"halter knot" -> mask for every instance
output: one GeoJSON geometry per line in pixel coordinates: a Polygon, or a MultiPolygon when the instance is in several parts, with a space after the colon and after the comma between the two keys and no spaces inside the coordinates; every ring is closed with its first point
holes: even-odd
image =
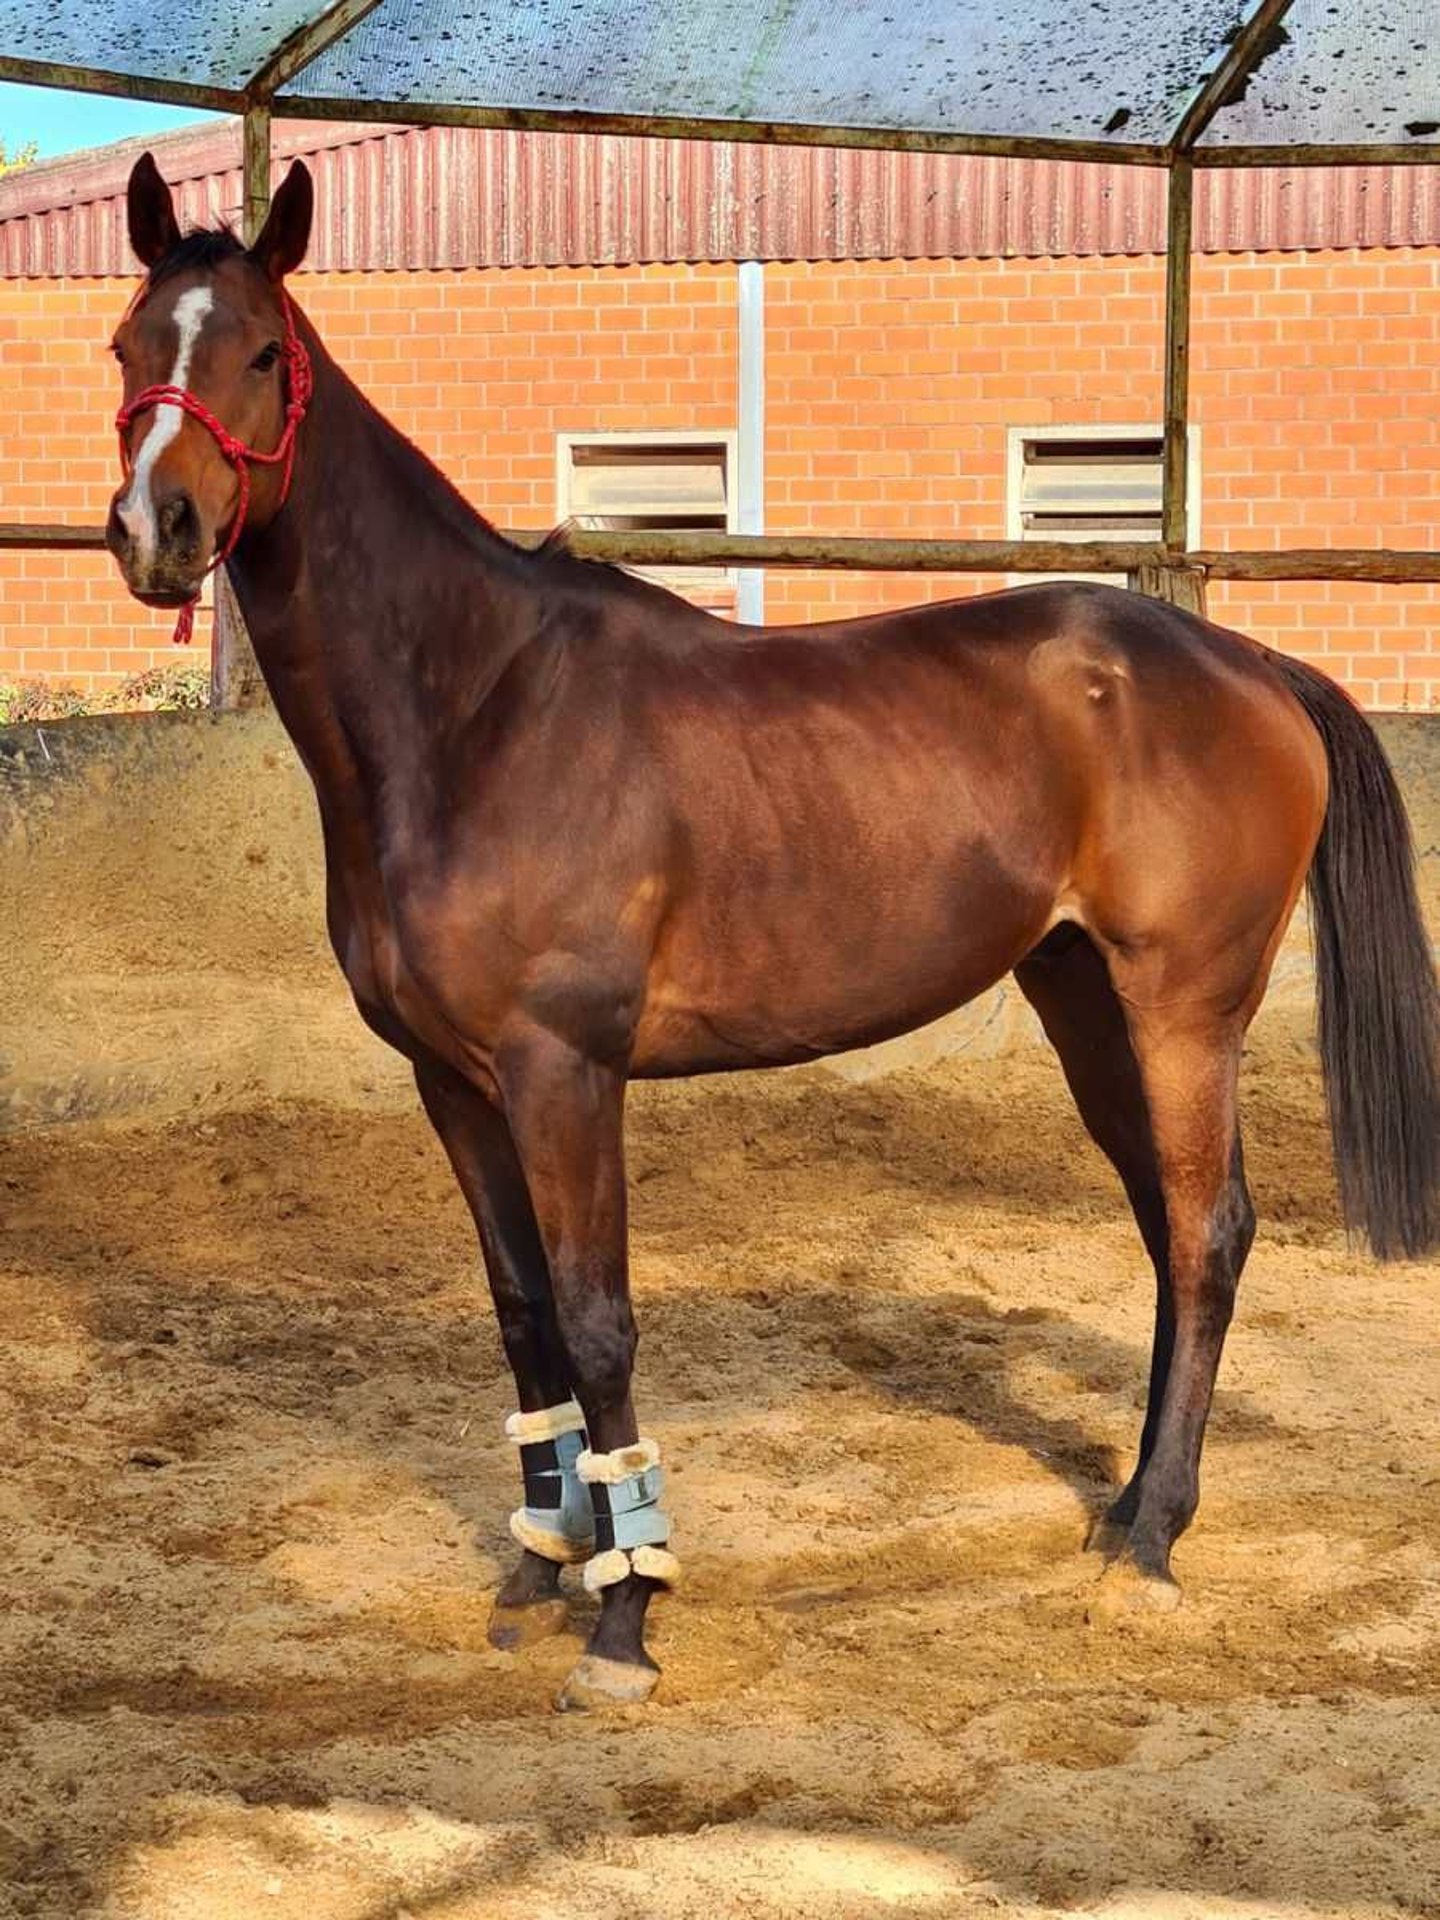
{"type": "MultiPolygon", "coordinates": [[[[313,393],[313,374],[308,351],[296,328],[291,303],[283,289],[278,291],[286,328],[281,351],[286,373],[287,397],[284,413],[285,423],[278,445],[269,454],[256,450],[230,432],[211,410],[187,389],[165,382],[147,387],[117,412],[116,421],[123,470],[128,475],[132,469],[125,443],[125,433],[139,414],[160,405],[175,405],[209,431],[223,457],[235,468],[238,487],[238,505],[227,539],[206,568],[207,576],[230,558],[242,534],[250,501],[250,464],[266,466],[283,465],[280,506],[289,498],[297,436],[313,393]]],[[[179,610],[173,640],[177,646],[191,643],[199,592],[179,610]]]]}

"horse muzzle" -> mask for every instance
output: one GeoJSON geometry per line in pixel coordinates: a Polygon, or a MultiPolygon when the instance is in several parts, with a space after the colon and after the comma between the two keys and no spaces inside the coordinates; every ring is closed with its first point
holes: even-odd
{"type": "Polygon", "coordinates": [[[200,589],[208,567],[214,542],[190,493],[178,489],[157,500],[137,499],[132,486],[115,493],[106,524],[106,546],[115,558],[128,589],[147,606],[176,608],[193,599],[200,589]]]}

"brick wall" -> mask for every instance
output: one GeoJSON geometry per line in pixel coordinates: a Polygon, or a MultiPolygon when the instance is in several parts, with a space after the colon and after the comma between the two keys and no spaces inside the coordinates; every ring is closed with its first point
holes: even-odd
{"type": "MultiPolygon", "coordinates": [[[[767,519],[771,530],[1002,537],[1009,426],[1159,422],[1162,265],[1156,258],[1087,260],[819,263],[767,267],[767,519]]],[[[555,515],[555,434],[564,431],[734,427],[736,408],[735,269],[723,266],[305,276],[298,292],[333,350],[366,389],[499,524],[547,524],[555,515]]],[[[1440,545],[1440,255],[1380,249],[1363,252],[1203,257],[1197,261],[1193,412],[1201,431],[1202,535],[1207,545],[1440,545]]],[[[0,282],[0,518],[99,520],[114,481],[115,374],[103,348],[129,288],[121,282],[0,282]]],[[[1329,667],[1372,706],[1440,706],[1440,645],[1432,635],[1432,592],[1364,587],[1226,585],[1211,591],[1214,615],[1329,667]]],[[[0,678],[39,674],[95,686],[169,656],[168,619],[131,603],[104,556],[0,555],[0,678]]],[[[998,584],[967,579],[771,573],[766,584],[768,619],[825,618],[998,584]]]]}

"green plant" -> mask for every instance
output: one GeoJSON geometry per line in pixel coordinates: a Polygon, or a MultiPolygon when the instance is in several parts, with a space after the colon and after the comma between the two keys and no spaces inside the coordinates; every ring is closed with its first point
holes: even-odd
{"type": "Polygon", "coordinates": [[[0,723],[17,725],[83,715],[97,710],[99,702],[76,687],[65,684],[53,684],[39,678],[0,683],[0,723]]]}
{"type": "Polygon", "coordinates": [[[32,141],[16,149],[13,153],[9,151],[4,140],[0,137],[0,177],[27,167],[32,164],[37,154],[37,144],[32,141]]]}
{"type": "Polygon", "coordinates": [[[187,660],[155,666],[127,677],[114,691],[106,704],[123,708],[145,708],[151,710],[203,710],[211,705],[211,674],[208,660],[187,660]]]}
{"type": "Polygon", "coordinates": [[[211,705],[211,676],[207,659],[161,664],[131,675],[109,690],[86,692],[70,684],[51,682],[39,677],[8,681],[0,679],[0,725],[21,725],[113,711],[203,711],[211,705]]]}

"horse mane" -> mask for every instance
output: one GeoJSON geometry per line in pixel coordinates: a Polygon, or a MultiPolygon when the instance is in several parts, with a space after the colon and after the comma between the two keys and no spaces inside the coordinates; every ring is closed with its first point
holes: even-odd
{"type": "Polygon", "coordinates": [[[243,242],[227,223],[213,229],[193,228],[180,239],[176,245],[151,268],[147,278],[147,288],[153,290],[180,272],[191,269],[210,270],[246,251],[243,242]]]}
{"type": "Polygon", "coordinates": [[[575,553],[570,539],[576,529],[574,520],[567,520],[552,528],[538,545],[530,549],[515,549],[525,552],[535,567],[543,569],[553,578],[568,579],[575,584],[602,587],[648,599],[657,597],[674,598],[654,582],[637,575],[619,564],[575,553]]]}

